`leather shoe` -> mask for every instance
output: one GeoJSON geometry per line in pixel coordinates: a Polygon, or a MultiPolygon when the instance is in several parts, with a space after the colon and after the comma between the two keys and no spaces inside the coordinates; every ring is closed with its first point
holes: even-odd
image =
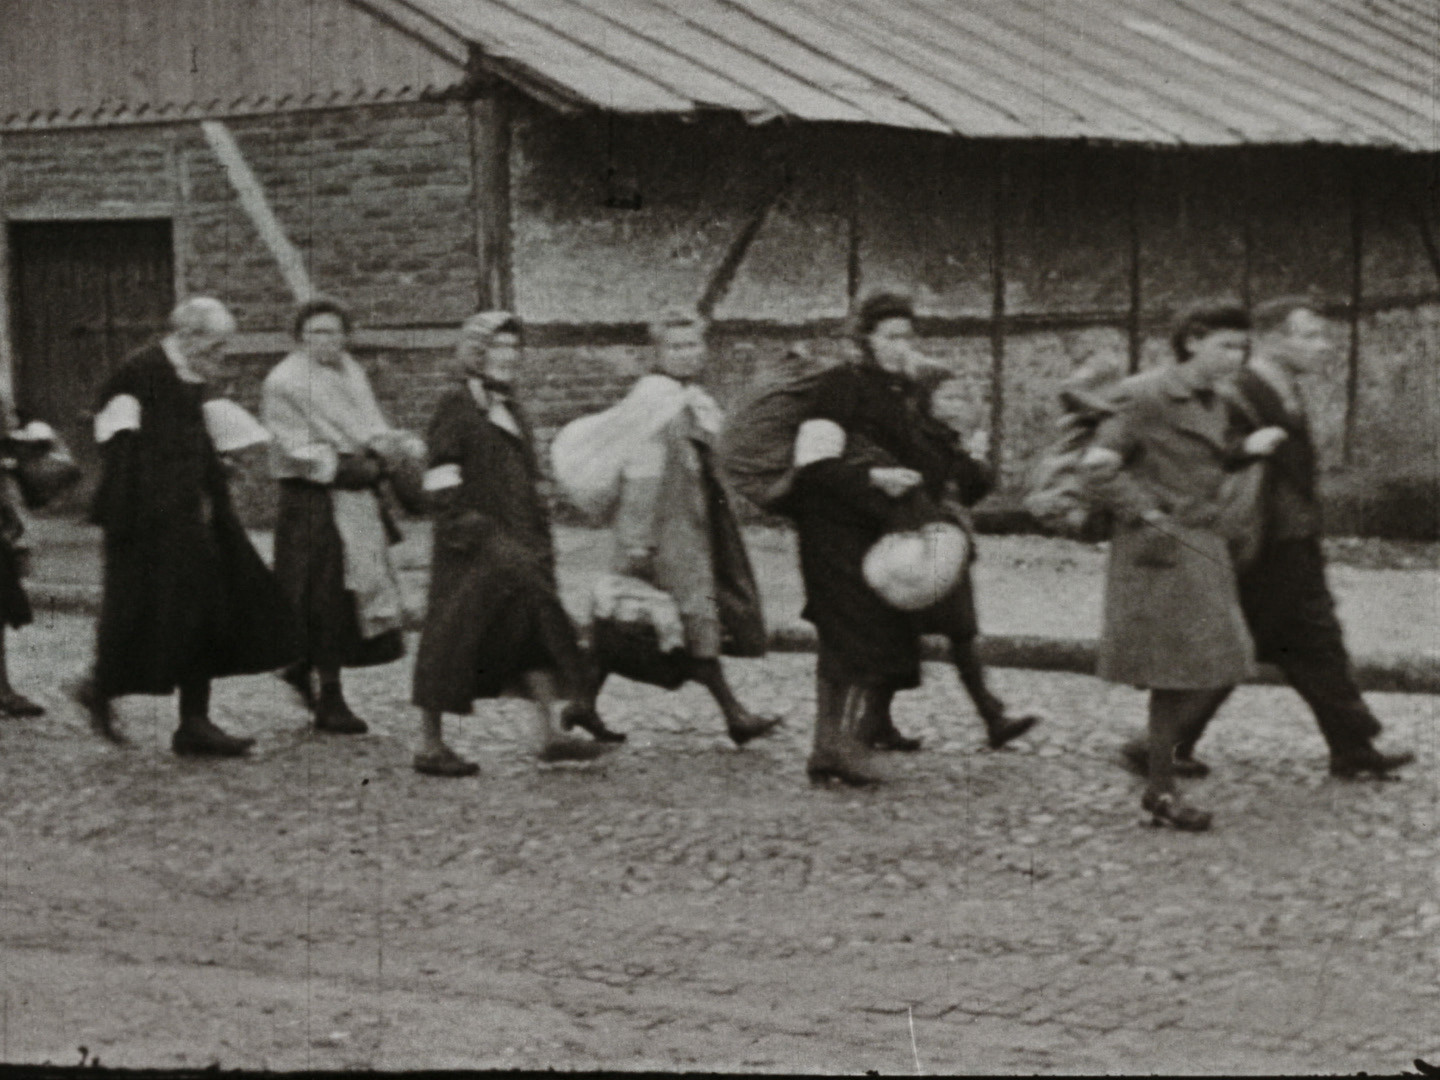
{"type": "Polygon", "coordinates": [[[742,747],[751,740],[767,735],[781,724],[783,718],[754,715],[748,715],[741,719],[735,720],[727,719],[726,725],[729,736],[737,747],[742,747]]]}
{"type": "Polygon", "coordinates": [[[316,711],[314,724],[317,731],[335,734],[365,734],[369,726],[352,712],[343,698],[327,700],[322,699],[316,711]]]}
{"type": "Polygon", "coordinates": [[[825,785],[833,781],[853,787],[867,787],[879,785],[883,782],[881,777],[868,771],[858,764],[841,757],[835,757],[820,761],[813,758],[806,765],[806,774],[811,783],[817,785],[825,785]]]}
{"type": "Polygon", "coordinates": [[[1153,816],[1151,824],[1158,827],[1167,825],[1181,831],[1207,831],[1213,822],[1211,813],[1200,810],[1185,803],[1172,793],[1147,791],[1142,798],[1142,807],[1153,816]]]}
{"type": "Polygon", "coordinates": [[[623,743],[628,738],[626,734],[608,728],[595,710],[586,706],[572,703],[563,710],[560,719],[561,730],[568,731],[578,727],[590,734],[597,742],[615,744],[623,743]]]}
{"type": "Polygon", "coordinates": [[[1024,714],[1017,717],[1002,715],[986,723],[988,744],[991,748],[997,750],[1030,731],[1041,719],[1037,714],[1024,714]]]}
{"type": "Polygon", "coordinates": [[[1408,751],[1386,754],[1370,745],[1363,749],[1341,754],[1332,754],[1329,769],[1332,776],[1345,779],[1355,779],[1366,773],[1380,779],[1387,779],[1389,773],[1414,761],[1414,754],[1408,751]]]}
{"type": "Polygon", "coordinates": [[[0,692],[0,715],[8,717],[36,717],[44,714],[45,710],[42,706],[11,689],[0,692]]]}
{"type": "Polygon", "coordinates": [[[923,740],[918,737],[912,737],[904,735],[895,728],[891,726],[874,734],[868,742],[869,748],[879,751],[904,752],[917,752],[922,748],[923,740]]]}
{"type": "MultiPolygon", "coordinates": [[[[1122,748],[1122,759],[1127,769],[1141,777],[1149,777],[1149,748],[1147,739],[1139,738],[1126,743],[1122,748]]],[[[1207,777],[1211,772],[1210,766],[1201,760],[1188,756],[1177,755],[1173,757],[1173,772],[1176,777],[1195,779],[1207,777]]]]}
{"type": "Polygon", "coordinates": [[[423,774],[442,777],[459,778],[474,776],[480,772],[479,765],[465,759],[449,748],[442,751],[415,754],[413,761],[414,769],[423,774]]]}
{"type": "Polygon", "coordinates": [[[255,743],[254,738],[232,736],[220,729],[207,718],[184,721],[172,737],[172,749],[177,755],[192,756],[234,757],[245,755],[255,743]]]}

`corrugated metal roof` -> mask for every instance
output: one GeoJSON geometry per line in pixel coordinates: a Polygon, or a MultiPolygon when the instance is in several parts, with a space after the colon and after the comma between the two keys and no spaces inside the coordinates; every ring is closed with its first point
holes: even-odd
{"type": "Polygon", "coordinates": [[[629,113],[682,114],[709,109],[735,110],[758,122],[776,117],[868,123],[978,137],[1046,137],[1199,145],[1314,142],[1440,151],[1440,6],[1432,0],[403,0],[474,44],[503,76],[552,101],[629,113]]]}

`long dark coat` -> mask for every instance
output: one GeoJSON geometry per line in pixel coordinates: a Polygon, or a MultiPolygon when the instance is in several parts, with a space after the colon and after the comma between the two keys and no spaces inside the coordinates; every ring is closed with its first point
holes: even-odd
{"type": "Polygon", "coordinates": [[[838,682],[908,688],[920,684],[920,634],[934,631],[962,640],[976,633],[972,590],[968,572],[953,592],[932,609],[917,613],[900,612],[881,599],[863,579],[862,565],[865,554],[884,534],[950,516],[942,507],[952,498],[968,506],[989,491],[990,472],[963,452],[954,431],[930,414],[923,389],[912,380],[887,373],[873,363],[837,366],[820,379],[810,415],[838,423],[848,435],[846,455],[807,465],[796,474],[792,491],[778,507],[796,522],[807,604],[802,615],[816,626],[821,648],[819,675],[838,682]],[[921,489],[903,498],[893,500],[871,484],[868,473],[878,463],[916,469],[925,478],[921,489]],[[884,460],[872,460],[847,449],[862,442],[880,452],[884,460]]]}
{"type": "Polygon", "coordinates": [[[506,405],[519,430],[518,436],[491,421],[466,385],[447,393],[438,406],[427,435],[431,468],[459,467],[461,485],[438,494],[428,608],[414,669],[413,702],[422,709],[459,714],[470,712],[473,701],[514,691],[526,671],[548,670],[556,674],[562,695],[582,694],[588,679],[574,628],[558,596],[552,534],[548,512],[536,488],[540,477],[530,427],[522,411],[511,401],[506,405]]]}
{"type": "Polygon", "coordinates": [[[101,447],[103,470],[90,515],[103,531],[103,597],[98,629],[95,677],[98,690],[106,696],[170,693],[185,681],[274,670],[295,657],[293,619],[274,578],[252,546],[232,506],[224,470],[205,427],[202,409],[203,386],[182,381],[158,344],[129,358],[103,388],[101,405],[119,395],[132,395],[140,404],[140,429],[117,433],[101,447]]]}

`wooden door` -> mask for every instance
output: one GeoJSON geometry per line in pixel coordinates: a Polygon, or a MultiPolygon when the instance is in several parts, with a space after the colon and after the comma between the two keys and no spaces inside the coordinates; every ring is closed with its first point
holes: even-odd
{"type": "Polygon", "coordinates": [[[13,223],[10,230],[17,409],[23,418],[45,420],[60,432],[92,478],[96,459],[90,421],[103,381],[127,355],[161,333],[174,302],[172,232],[170,220],[135,221],[13,223]]]}

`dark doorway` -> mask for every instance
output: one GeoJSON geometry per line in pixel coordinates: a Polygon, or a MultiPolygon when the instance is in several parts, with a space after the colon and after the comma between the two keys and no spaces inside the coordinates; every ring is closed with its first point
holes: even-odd
{"type": "MultiPolygon", "coordinates": [[[[96,460],[90,420],[102,382],[124,357],[161,332],[174,301],[172,226],[169,220],[14,223],[10,228],[17,409],[23,418],[45,420],[58,430],[92,479],[96,460]]],[[[79,493],[65,502],[73,507],[83,495],[79,493]]]]}

